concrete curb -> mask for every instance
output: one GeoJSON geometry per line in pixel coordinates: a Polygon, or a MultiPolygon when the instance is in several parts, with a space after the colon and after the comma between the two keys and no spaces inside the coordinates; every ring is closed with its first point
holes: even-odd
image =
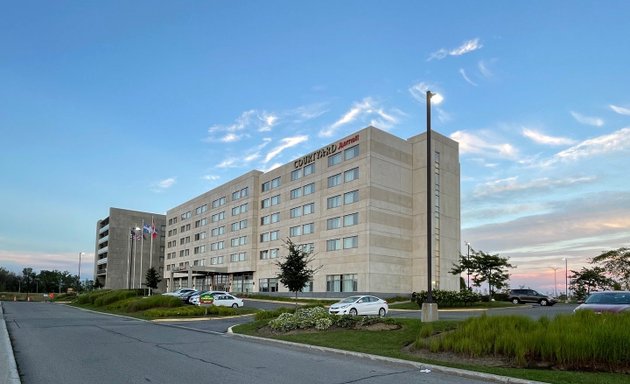
{"type": "Polygon", "coordinates": [[[245,339],[250,339],[264,342],[281,344],[294,347],[302,348],[334,353],[346,356],[351,356],[364,359],[384,361],[396,364],[410,366],[419,370],[429,370],[428,374],[432,371],[456,375],[461,377],[499,383],[514,384],[545,384],[547,383],[485,373],[429,364],[363,353],[336,349],[306,344],[297,343],[281,340],[260,337],[234,333],[232,327],[228,328],[228,334],[245,339]]]}
{"type": "Polygon", "coordinates": [[[0,366],[4,366],[8,368],[4,372],[0,374],[0,382],[8,384],[21,384],[16,362],[14,356],[13,350],[4,318],[3,305],[0,301],[0,366]]]}

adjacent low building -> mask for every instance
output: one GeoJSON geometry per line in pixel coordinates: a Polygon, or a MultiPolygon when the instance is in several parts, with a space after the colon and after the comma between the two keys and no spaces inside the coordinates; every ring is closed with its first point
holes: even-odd
{"type": "MultiPolygon", "coordinates": [[[[427,289],[429,278],[435,289],[459,290],[459,277],[450,273],[452,266],[458,262],[460,238],[460,172],[458,143],[437,133],[432,134],[433,163],[427,170],[432,173],[432,239],[427,238],[427,194],[426,133],[405,140],[373,127],[368,127],[268,172],[252,171],[169,210],[166,216],[164,274],[168,291],[187,286],[202,289],[225,289],[234,292],[287,292],[277,278],[277,262],[288,254],[283,242],[288,238],[314,253],[313,267],[321,267],[303,291],[315,296],[339,296],[357,292],[381,294],[406,294],[427,289]],[[427,243],[430,239],[433,250],[431,277],[427,273],[427,243]]],[[[126,276],[124,261],[117,269],[126,276]]],[[[129,220],[123,226],[133,226],[129,220]]]]}
{"type": "MultiPolygon", "coordinates": [[[[146,271],[153,266],[161,277],[164,272],[165,215],[153,213],[128,210],[116,208],[110,208],[108,217],[97,221],[96,231],[94,277],[104,288],[115,289],[146,288],[146,271]]],[[[162,291],[165,286],[165,282],[161,282],[162,291]]]]}

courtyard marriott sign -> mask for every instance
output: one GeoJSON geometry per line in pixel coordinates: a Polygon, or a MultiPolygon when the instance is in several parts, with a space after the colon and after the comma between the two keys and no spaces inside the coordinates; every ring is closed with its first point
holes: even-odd
{"type": "Polygon", "coordinates": [[[333,154],[347,146],[356,142],[360,139],[358,134],[352,137],[341,141],[337,144],[332,144],[299,159],[294,162],[294,168],[300,168],[313,162],[316,160],[333,154]]]}

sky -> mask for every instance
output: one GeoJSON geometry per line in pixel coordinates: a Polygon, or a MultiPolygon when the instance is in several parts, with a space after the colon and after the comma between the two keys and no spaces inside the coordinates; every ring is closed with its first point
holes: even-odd
{"type": "Polygon", "coordinates": [[[564,292],[565,272],[580,269],[601,252],[628,246],[630,241],[630,89],[629,1],[355,1],[25,1],[0,3],[0,266],[20,274],[23,267],[78,272],[78,256],[83,251],[81,278],[92,278],[96,222],[108,216],[110,207],[162,213],[253,169],[267,171],[371,125],[405,139],[426,131],[426,89],[441,94],[444,102],[433,106],[432,129],[460,143],[462,251],[466,255],[468,241],[473,249],[511,258],[511,287],[528,286],[544,292],[564,292]]]}

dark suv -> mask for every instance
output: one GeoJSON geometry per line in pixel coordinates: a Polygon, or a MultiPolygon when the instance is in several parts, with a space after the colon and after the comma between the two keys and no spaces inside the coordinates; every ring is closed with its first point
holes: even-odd
{"type": "Polygon", "coordinates": [[[538,303],[542,306],[549,306],[553,305],[557,302],[554,298],[540,293],[534,290],[530,289],[511,289],[509,296],[509,301],[515,304],[524,303],[538,303]]]}

